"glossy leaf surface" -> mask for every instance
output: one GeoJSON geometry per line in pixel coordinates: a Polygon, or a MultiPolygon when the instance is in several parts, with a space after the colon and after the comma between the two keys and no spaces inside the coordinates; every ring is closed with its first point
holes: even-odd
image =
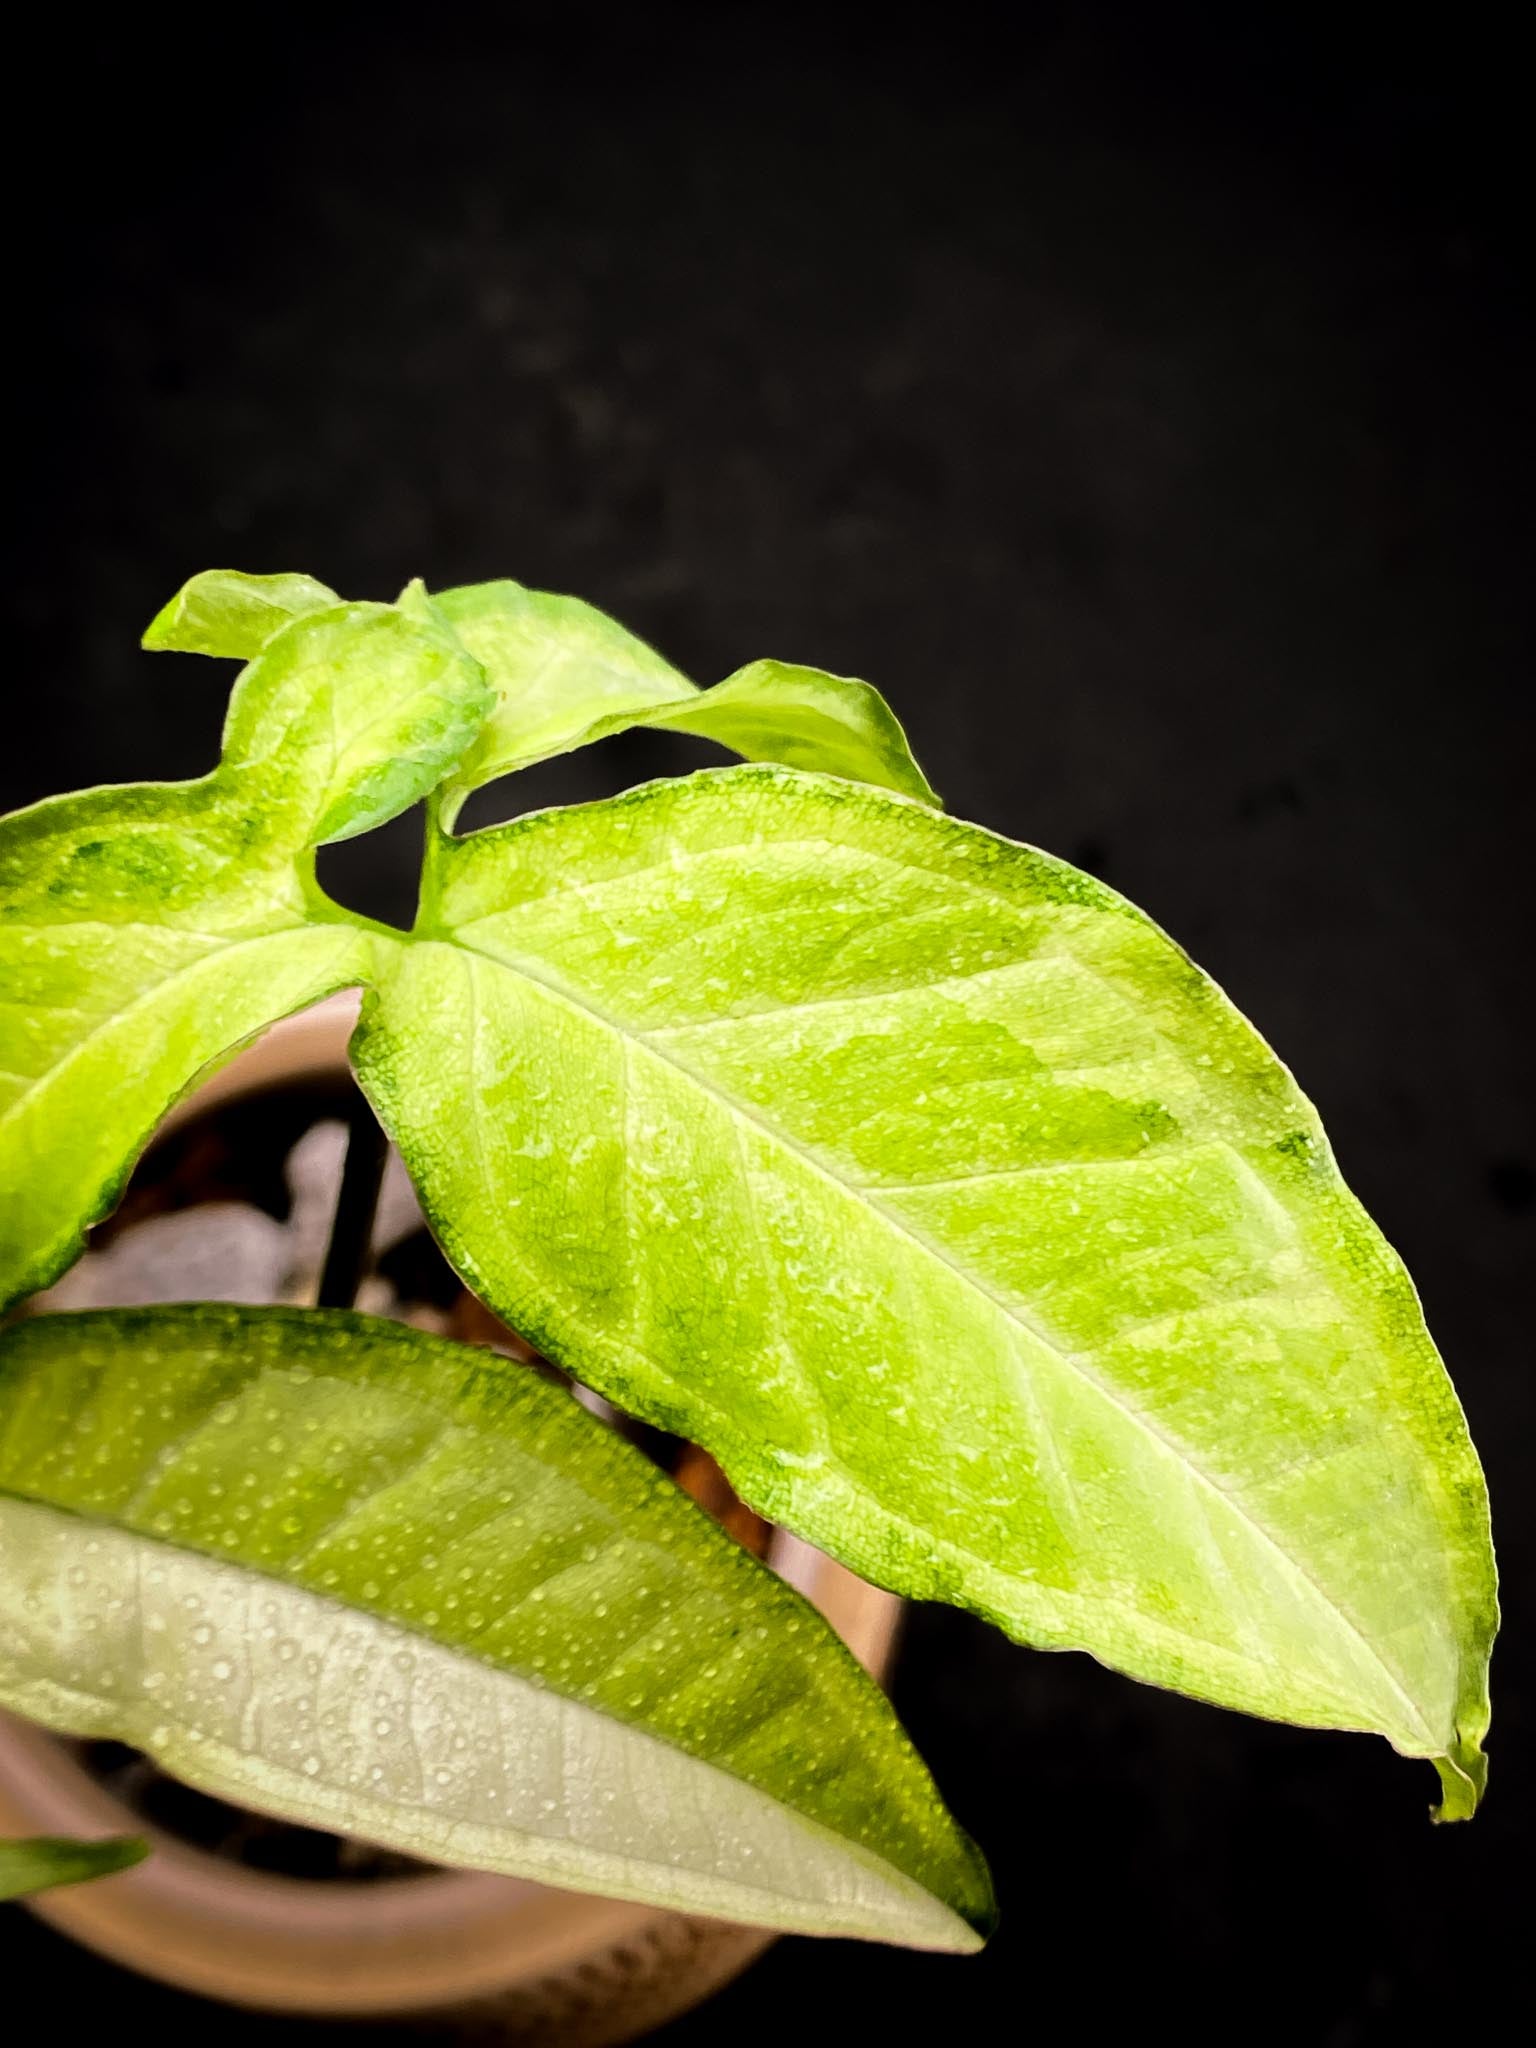
{"type": "Polygon", "coordinates": [[[499,1313],[621,1406],[709,1446],[751,1504],[885,1586],[970,1606],[1028,1642],[1085,1648],[1133,1674],[1261,1714],[1379,1733],[1441,1766],[1447,1815],[1471,1811],[1481,1782],[1493,1585],[1485,1493],[1462,1417],[1400,1264],[1344,1186],[1311,1106],[1252,1028],[1143,914],[1063,863],[870,788],[748,767],[649,787],[602,805],[537,815],[448,846],[417,942],[391,958],[354,1042],[360,1078],[405,1155],[450,1257],[499,1313]]]}
{"type": "Polygon", "coordinates": [[[885,1700],[820,1617],[562,1389],[502,1360],[348,1313],[203,1309],[39,1317],[0,1336],[0,1701],[49,1727],[134,1743],[186,1781],[229,1799],[425,1856],[775,1926],[967,1950],[991,1923],[990,1888],[979,1855],[953,1823],[885,1700]]]}

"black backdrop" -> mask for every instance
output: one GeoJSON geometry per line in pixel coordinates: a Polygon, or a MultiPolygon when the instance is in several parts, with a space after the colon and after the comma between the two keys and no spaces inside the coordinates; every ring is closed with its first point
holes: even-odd
{"type": "MultiPolygon", "coordinates": [[[[986,1956],[968,1964],[835,1944],[788,1943],[675,2041],[835,2038],[852,2024],[906,2042],[955,2026],[1316,2044],[1412,2043],[1489,2020],[1494,2041],[1528,2023],[1521,1829],[1531,1810],[1531,1378],[1525,1323],[1536,1183],[1529,1063],[1529,301],[1516,197],[1518,70],[1466,9],[1418,40],[1389,14],[1313,22],[1267,6],[1204,19],[1195,9],[1024,9],[1014,38],[952,11],[854,32],[752,11],[272,11],[215,27],[55,20],[10,90],[41,122],[8,144],[12,504],[0,805],[75,783],[197,773],[212,760],[227,670],[134,651],[144,620],[198,566],[305,567],[354,596],[505,572],[604,603],[705,681],[762,652],[802,658],[879,681],[955,810],[1073,856],[1149,907],[1267,1030],[1323,1109],[1350,1177],[1415,1270],[1489,1467],[1506,1584],[1489,1806],[1470,1829],[1430,1830],[1431,1774],[1370,1741],[1261,1726],[1136,1687],[1081,1658],[1032,1656],[947,1611],[913,1616],[896,1698],[955,1807],[992,1854],[1006,1921],[986,1956]]],[[[192,2039],[206,2013],[67,1954],[16,1912],[0,1921],[6,2001],[192,2039]]],[[[680,763],[662,741],[634,738],[537,773],[522,801],[588,796],[680,763]]],[[[389,916],[408,913],[413,824],[331,861],[336,889],[389,916]]],[[[236,2016],[221,2034],[256,2043],[273,2023],[236,2016]]]]}

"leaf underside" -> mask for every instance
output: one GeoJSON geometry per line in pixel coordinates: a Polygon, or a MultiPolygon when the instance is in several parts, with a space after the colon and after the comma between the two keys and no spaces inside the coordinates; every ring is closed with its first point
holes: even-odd
{"type": "Polygon", "coordinates": [[[0,1701],[53,1728],[133,1743],[203,1790],[424,1856],[776,1927],[974,1949],[993,1916],[984,1864],[947,1814],[887,1703],[821,1618],[560,1388],[505,1362],[358,1315],[200,1308],[39,1317],[0,1335],[0,1701]]]}

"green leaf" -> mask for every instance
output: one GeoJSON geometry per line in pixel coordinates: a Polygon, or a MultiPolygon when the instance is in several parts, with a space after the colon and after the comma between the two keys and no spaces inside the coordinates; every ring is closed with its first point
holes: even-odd
{"type": "Polygon", "coordinates": [[[192,577],[164,607],[145,632],[142,644],[151,651],[182,651],[247,660],[255,656],[278,631],[295,617],[341,604],[337,594],[308,576],[297,574],[251,575],[229,570],[211,570],[192,577]]]}
{"type": "Polygon", "coordinates": [[[221,773],[200,783],[97,791],[45,803],[0,824],[0,1307],[49,1283],[80,1253],[86,1229],[114,1206],[131,1165],[163,1114],[212,1066],[276,1018],[365,978],[376,940],[327,905],[286,840],[287,815],[266,807],[256,777],[221,773]]]}
{"type": "Polygon", "coordinates": [[[329,903],[314,881],[314,845],[365,829],[428,792],[471,738],[492,698],[479,669],[440,622],[379,605],[349,605],[307,615],[286,625],[236,680],[220,767],[199,782],[104,789],[50,801],[0,821],[0,1308],[53,1279],[81,1249],[84,1231],[113,1205],[129,1168],[160,1117],[207,1069],[273,1020],[367,976],[373,953],[392,940],[329,903]]]}
{"type": "Polygon", "coordinates": [[[358,602],[296,620],[275,637],[237,679],[224,732],[223,759],[227,767],[272,763],[280,769],[286,799],[301,795],[307,806],[303,843],[314,846],[352,837],[395,816],[430,792],[468,747],[496,700],[479,665],[434,615],[358,602]]]}
{"type": "Polygon", "coordinates": [[[639,726],[690,733],[715,741],[750,760],[772,761],[879,784],[928,802],[938,801],[914,759],[898,721],[872,685],[819,670],[765,659],[749,665],[706,692],[697,687],[614,621],[581,600],[535,592],[505,581],[445,591],[432,601],[483,667],[500,694],[499,706],[446,786],[444,818],[449,825],[469,792],[533,761],[639,726]]]}
{"type": "Polygon", "coordinates": [[[888,1705],[821,1618],[561,1389],[505,1361],[349,1313],[198,1308],[39,1318],[0,1334],[0,1701],[49,1727],[140,1746],[179,1777],[217,1795],[436,1859],[786,1928],[972,1950],[993,1917],[985,1865],[947,1813],[888,1705]]]}
{"type": "Polygon", "coordinates": [[[580,599],[529,590],[509,579],[441,591],[431,601],[483,669],[498,695],[498,703],[445,787],[447,823],[470,792],[500,776],[578,744],[587,728],[602,717],[671,703],[696,687],[648,646],[595,607],[580,599]]]}
{"type": "Polygon", "coordinates": [[[621,1407],[707,1445],[751,1504],[887,1587],[969,1606],[1029,1643],[1085,1649],[1131,1674],[1264,1715],[1379,1733],[1443,1770],[1447,1815],[1472,1809],[1481,1780],[1494,1593],[1485,1490],[1464,1423],[1402,1267],[1343,1184],[1314,1112],[1256,1033],[1155,925],[1102,885],[1047,856],[876,790],[777,769],[741,768],[643,788],[606,804],[534,815],[446,846],[418,942],[388,961],[353,1044],[360,1079],[405,1156],[450,1258],[499,1314],[621,1407]]]}
{"type": "Polygon", "coordinates": [[[870,684],[812,668],[759,659],[710,689],[678,700],[675,705],[607,716],[588,727],[575,744],[586,744],[637,725],[694,734],[718,742],[749,761],[772,762],[874,784],[937,806],[938,798],[912,756],[904,732],[883,698],[870,684]]]}
{"type": "Polygon", "coordinates": [[[89,1841],[49,1836],[0,1840],[0,1902],[11,1901],[60,1886],[78,1883],[114,1874],[141,1862],[148,1853],[148,1843],[128,1836],[89,1841]]]}

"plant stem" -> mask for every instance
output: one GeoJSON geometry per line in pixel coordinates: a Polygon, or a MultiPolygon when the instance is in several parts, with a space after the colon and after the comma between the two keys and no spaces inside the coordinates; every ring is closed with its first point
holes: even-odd
{"type": "Polygon", "coordinates": [[[437,913],[437,893],[443,854],[452,835],[446,824],[442,790],[434,790],[425,798],[423,856],[414,928],[417,933],[430,932],[437,913]]]}
{"type": "Polygon", "coordinates": [[[358,1095],[349,1122],[349,1131],[341,1184],[318,1292],[317,1305],[328,1308],[353,1306],[369,1255],[374,1220],[389,1142],[363,1096],[358,1095]]]}

